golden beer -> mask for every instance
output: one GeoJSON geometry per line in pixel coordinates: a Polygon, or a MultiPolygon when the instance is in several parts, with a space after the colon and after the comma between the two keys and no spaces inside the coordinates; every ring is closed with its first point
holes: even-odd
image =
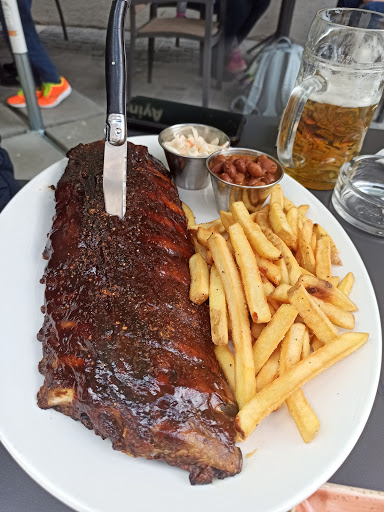
{"type": "MultiPolygon", "coordinates": [[[[337,179],[342,164],[350,160],[359,154],[367,130],[372,120],[377,104],[368,106],[357,107],[341,106],[308,100],[301,115],[294,142],[293,153],[294,168],[284,167],[286,172],[306,187],[321,190],[332,189],[337,179]]],[[[284,139],[287,135],[283,132],[279,135],[284,139]]]]}

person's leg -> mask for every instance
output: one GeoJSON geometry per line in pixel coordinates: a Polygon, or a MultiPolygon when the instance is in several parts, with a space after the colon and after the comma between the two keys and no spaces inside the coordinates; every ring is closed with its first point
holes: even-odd
{"type": "Polygon", "coordinates": [[[237,39],[240,44],[244,40],[245,40],[259,18],[261,17],[268,7],[270,3],[270,0],[248,0],[248,14],[243,24],[239,27],[237,35],[237,39]]]}
{"type": "Polygon", "coordinates": [[[20,16],[23,27],[29,57],[36,82],[36,85],[39,86],[43,83],[52,83],[56,84],[60,83],[60,77],[54,65],[41,43],[34,24],[31,13],[31,8],[32,0],[18,0],[20,16]]]}
{"type": "MultiPolygon", "coordinates": [[[[55,107],[61,103],[64,99],[70,95],[72,89],[65,78],[60,77],[54,65],[43,47],[37,34],[34,22],[31,15],[31,8],[32,0],[18,0],[19,10],[32,70],[34,74],[36,85],[41,88],[36,92],[38,105],[42,108],[50,108],[55,107]]],[[[27,106],[23,92],[19,91],[17,95],[12,96],[7,99],[8,105],[18,109],[27,106]]]]}
{"type": "MultiPolygon", "coordinates": [[[[252,0],[227,0],[227,4],[225,26],[225,31],[224,29],[226,43],[226,47],[229,51],[231,48],[237,41],[239,32],[246,21],[250,13],[252,6],[252,0]]],[[[253,0],[256,2],[258,0],[253,0]]]]}
{"type": "Polygon", "coordinates": [[[371,1],[373,2],[363,3],[365,4],[361,6],[362,8],[370,11],[374,11],[382,13],[384,13],[384,1],[371,1]]]}
{"type": "Polygon", "coordinates": [[[241,53],[238,47],[238,34],[250,13],[252,0],[227,0],[227,7],[224,33],[225,41],[225,45],[224,54],[227,56],[226,71],[232,74],[241,72],[245,70],[247,66],[246,62],[241,53]]]}
{"type": "Polygon", "coordinates": [[[0,212],[4,208],[9,201],[18,191],[20,187],[14,178],[13,166],[9,156],[5,149],[0,147],[0,212]]]}

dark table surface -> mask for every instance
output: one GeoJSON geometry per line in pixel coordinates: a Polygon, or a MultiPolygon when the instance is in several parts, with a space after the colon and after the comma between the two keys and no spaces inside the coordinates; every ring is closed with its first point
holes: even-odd
{"type": "MultiPolygon", "coordinates": [[[[383,440],[384,424],[384,388],[381,384],[370,416],[363,432],[355,447],[339,469],[330,480],[335,483],[384,491],[384,444],[383,440]]],[[[70,512],[71,509],[49,494],[29,477],[12,458],[0,442],[0,512],[70,512]]],[[[383,270],[384,248],[384,239],[368,234],[353,227],[340,218],[331,205],[331,191],[313,191],[314,195],[333,213],[355,244],[368,270],[376,293],[382,321],[384,320],[384,274],[383,270]]],[[[260,118],[249,116],[239,143],[240,147],[256,148],[271,154],[276,154],[274,145],[276,140],[278,119],[272,118],[260,118]]],[[[368,131],[361,154],[373,154],[384,147],[384,131],[373,130],[368,131]]],[[[147,134],[148,132],[130,130],[129,136],[147,134]]],[[[384,381],[383,368],[380,382],[384,381]]]]}

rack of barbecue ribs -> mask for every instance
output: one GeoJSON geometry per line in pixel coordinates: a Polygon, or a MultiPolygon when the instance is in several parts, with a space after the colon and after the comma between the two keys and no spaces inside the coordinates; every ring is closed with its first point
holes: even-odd
{"type": "Polygon", "coordinates": [[[133,456],[161,460],[189,471],[191,484],[209,484],[214,477],[223,478],[240,473],[242,465],[241,451],[235,445],[234,417],[238,409],[215,358],[210,334],[209,313],[206,305],[197,306],[190,302],[188,261],[193,251],[177,190],[164,166],[148,154],[147,148],[128,143],[127,181],[127,212],[122,220],[105,212],[102,181],[104,141],[76,147],[69,152],[69,163],[55,191],[56,213],[43,257],[49,260],[42,281],[46,284],[43,326],[38,334],[43,350],[43,358],[38,367],[45,380],[38,394],[38,406],[44,409],[53,408],[81,422],[103,438],[111,438],[113,448],[133,456]]]}

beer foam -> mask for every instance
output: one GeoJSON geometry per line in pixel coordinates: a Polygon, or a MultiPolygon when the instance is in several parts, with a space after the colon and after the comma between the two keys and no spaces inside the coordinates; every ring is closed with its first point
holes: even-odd
{"type": "Polygon", "coordinates": [[[337,106],[350,108],[365,107],[376,105],[380,101],[382,93],[382,84],[383,78],[382,74],[377,72],[353,73],[345,74],[347,73],[336,72],[331,69],[321,69],[320,74],[327,80],[327,89],[323,92],[315,92],[310,95],[309,99],[319,103],[325,103],[337,106]]]}

